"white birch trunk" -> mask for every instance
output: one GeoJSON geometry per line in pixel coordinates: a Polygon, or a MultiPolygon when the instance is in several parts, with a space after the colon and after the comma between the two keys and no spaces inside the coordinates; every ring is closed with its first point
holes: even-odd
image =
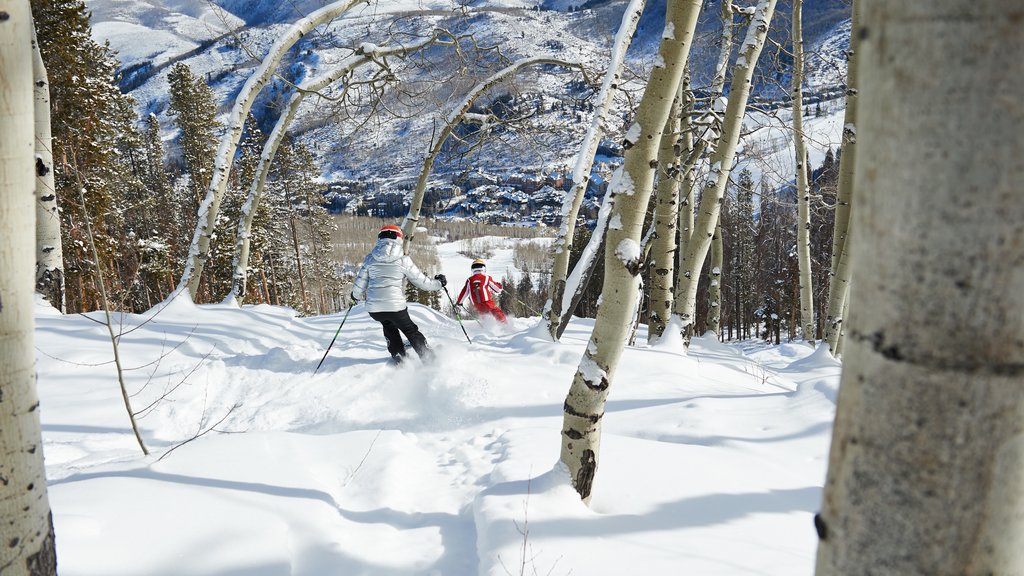
{"type": "Polygon", "coordinates": [[[584,247],[578,260],[566,279],[563,301],[564,308],[554,338],[558,340],[566,328],[576,307],[586,291],[586,287],[596,267],[601,248],[604,242],[608,227],[608,222],[617,198],[614,189],[609,186],[602,200],[598,213],[598,220],[588,242],[584,247]]]}
{"type": "MultiPolygon", "coordinates": [[[[676,259],[680,266],[687,251],[694,223],[694,196],[693,192],[695,180],[694,165],[688,162],[682,166],[681,181],[679,194],[678,235],[676,259]]],[[[694,105],[694,97],[688,86],[689,78],[684,75],[685,97],[680,127],[682,136],[681,143],[681,149],[688,159],[694,151],[694,144],[692,116],[694,105]]],[[[673,312],[676,307],[679,286],[678,281],[673,294],[673,312]]]]}
{"type": "Polygon", "coordinates": [[[1024,89],[1024,13],[1018,0],[937,0],[925,3],[864,0],[860,36],[859,146],[853,223],[851,306],[847,345],[822,510],[815,521],[820,538],[816,574],[989,575],[1024,574],[1024,248],[1024,202],[1020,201],[1024,172],[1024,110],[1019,101],[1024,89]]]}
{"type": "Polygon", "coordinates": [[[708,330],[720,336],[720,325],[722,300],[721,295],[721,284],[722,268],[724,261],[724,253],[721,228],[720,223],[715,229],[712,240],[709,279],[707,325],[708,330]]]}
{"type": "Polygon", "coordinates": [[[850,49],[848,53],[846,103],[842,137],[834,229],[829,291],[826,315],[826,331],[824,339],[833,355],[838,356],[838,347],[846,306],[849,284],[849,224],[851,215],[856,157],[856,137],[858,86],[858,35],[860,16],[860,0],[854,0],[851,30],[850,49]]]}
{"type": "Polygon", "coordinates": [[[249,112],[260,91],[270,81],[281,58],[301,38],[317,26],[342,14],[354,6],[368,0],[341,0],[321,8],[295,23],[277,40],[256,70],[245,83],[237,97],[227,123],[227,130],[221,140],[216,156],[211,182],[206,196],[199,208],[197,215],[197,224],[183,273],[178,285],[178,290],[187,289],[192,297],[196,295],[205,263],[209,256],[211,238],[226,188],[235,153],[249,112]]]}
{"type": "Polygon", "coordinates": [[[653,228],[654,234],[650,249],[652,253],[651,259],[650,292],[648,331],[648,343],[655,343],[661,336],[671,315],[673,301],[674,277],[678,215],[680,146],[679,141],[682,111],[683,85],[681,80],[658,150],[658,165],[653,228]]]}
{"type": "Polygon", "coordinates": [[[548,301],[545,306],[549,333],[554,341],[558,340],[562,331],[560,327],[563,313],[571,304],[572,291],[567,295],[566,286],[571,246],[575,231],[577,217],[588,187],[595,154],[602,137],[607,130],[609,112],[613,99],[613,92],[618,86],[627,51],[647,0],[631,0],[625,10],[613,43],[611,56],[605,76],[596,98],[595,113],[576,159],[572,173],[573,187],[566,196],[561,209],[561,224],[553,245],[553,259],[548,301]]]}
{"type": "Polygon", "coordinates": [[[565,67],[580,68],[580,65],[548,57],[531,57],[516,61],[477,84],[448,113],[445,118],[445,124],[440,134],[434,140],[430,149],[424,159],[423,164],[410,204],[409,211],[402,223],[404,250],[408,252],[409,246],[415,237],[427,183],[434,163],[444,143],[454,130],[458,123],[466,116],[476,99],[490,88],[512,77],[524,68],[536,65],[550,64],[565,67]]]}
{"type": "Polygon", "coordinates": [[[700,271],[709,250],[714,231],[719,219],[722,199],[728,182],[742,125],[742,121],[750,91],[753,72],[763,47],[777,0],[759,0],[735,65],[723,125],[723,130],[711,159],[711,168],[704,185],[697,218],[680,271],[679,285],[676,292],[678,324],[682,329],[689,331],[695,319],[697,289],[700,271]]]}
{"type": "Polygon", "coordinates": [[[794,58],[792,84],[792,115],[796,172],[795,179],[798,204],[797,247],[799,282],[800,324],[805,342],[813,345],[816,339],[816,324],[814,315],[810,236],[810,188],[808,180],[807,154],[802,112],[802,90],[804,59],[802,27],[802,0],[793,0],[792,13],[792,37],[794,58]]]}
{"type": "Polygon", "coordinates": [[[0,546],[0,573],[13,576],[56,574],[56,565],[53,530],[47,494],[35,374],[34,325],[35,212],[33,62],[30,6],[28,0],[5,0],[0,6],[0,235],[4,239],[0,244],[0,524],[3,536],[0,546]]]}
{"type": "Polygon", "coordinates": [[[605,255],[605,281],[595,327],[564,404],[564,414],[560,460],[567,466],[574,486],[584,501],[589,503],[598,462],[604,405],[627,334],[634,307],[640,264],[640,234],[655,175],[657,150],[688,56],[701,4],[700,0],[677,0],[668,3],[665,28],[659,49],[660,59],[653,69],[637,111],[635,123],[626,134],[627,148],[623,167],[619,169],[610,187],[618,191],[608,230],[605,255]]]}
{"type": "MultiPolygon", "coordinates": [[[[697,127],[691,123],[688,116],[685,127],[688,156],[683,168],[683,199],[679,217],[681,232],[678,252],[679,270],[690,269],[686,262],[695,222],[693,209],[695,177],[697,165],[715,131],[720,129],[713,125],[706,128],[703,134],[694,146],[692,130],[697,127]]],[[[722,31],[719,42],[719,53],[716,65],[716,72],[709,93],[710,103],[707,118],[722,111],[718,104],[723,91],[733,43],[734,8],[731,2],[721,2],[722,31]]],[[[685,287],[685,277],[678,273],[672,306],[673,313],[677,315],[683,302],[679,297],[685,287]]],[[[693,330],[692,324],[684,327],[684,342],[688,342],[693,330]]],[[[720,291],[717,299],[720,303],[720,291]]]]}
{"type": "Polygon", "coordinates": [[[303,82],[290,98],[284,113],[280,116],[262,150],[256,173],[250,186],[248,197],[242,208],[237,230],[235,252],[233,258],[233,275],[231,291],[223,302],[240,305],[245,297],[246,289],[252,224],[256,209],[263,200],[266,181],[274,158],[301,104],[307,95],[323,89],[349,74],[356,69],[377,59],[389,56],[402,56],[437,42],[437,33],[428,39],[406,46],[383,48],[367,44],[357,49],[354,55],[322,75],[303,82]]]}
{"type": "Polygon", "coordinates": [[[34,29],[32,35],[34,102],[36,198],[36,291],[62,313],[66,311],[61,228],[56,195],[51,130],[49,81],[34,29]]]}

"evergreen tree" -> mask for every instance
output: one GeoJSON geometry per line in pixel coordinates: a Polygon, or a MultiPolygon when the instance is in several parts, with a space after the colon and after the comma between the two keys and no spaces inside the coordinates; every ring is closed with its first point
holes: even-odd
{"type": "Polygon", "coordinates": [[[88,13],[83,0],[34,0],[31,4],[41,52],[50,79],[55,185],[61,211],[68,312],[94,309],[99,305],[95,281],[105,281],[118,302],[126,297],[125,287],[135,281],[138,259],[121,257],[117,252],[122,241],[129,236],[124,212],[130,205],[122,195],[138,194],[140,187],[135,173],[137,156],[123,153],[137,146],[136,118],[131,99],[120,92],[115,81],[119,65],[111,49],[92,40],[88,13]],[[87,217],[92,226],[100,259],[97,263],[88,251],[84,222],[87,217]],[[78,195],[83,190],[84,201],[78,195]]]}
{"type": "Polygon", "coordinates": [[[205,196],[211,180],[216,146],[216,133],[220,125],[216,119],[216,104],[212,92],[201,77],[196,76],[186,64],[177,63],[168,75],[170,98],[168,111],[175,119],[175,123],[179,130],[178,144],[183,162],[183,171],[189,175],[187,188],[189,192],[188,217],[184,224],[188,236],[181,254],[183,260],[196,223],[195,218],[199,205],[205,196]]]}
{"type": "Polygon", "coordinates": [[[754,184],[751,172],[744,168],[740,173],[736,193],[736,199],[734,207],[733,226],[734,235],[731,270],[733,278],[733,293],[731,297],[738,339],[750,338],[750,327],[753,311],[757,304],[753,299],[754,281],[754,245],[753,238],[755,227],[753,198],[754,184]]]}

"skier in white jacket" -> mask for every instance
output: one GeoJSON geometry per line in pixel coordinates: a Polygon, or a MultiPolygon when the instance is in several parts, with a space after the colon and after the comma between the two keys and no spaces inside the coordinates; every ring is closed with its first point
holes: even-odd
{"type": "Polygon", "coordinates": [[[365,301],[365,307],[372,318],[381,323],[389,352],[396,363],[401,363],[406,354],[402,333],[408,338],[413,348],[422,359],[427,360],[432,355],[424,337],[410,317],[405,296],[405,282],[406,278],[421,290],[438,291],[448,284],[443,274],[437,274],[432,280],[423,274],[403,250],[401,228],[388,224],[380,229],[377,243],[365,259],[356,276],[352,293],[352,299],[365,301]]]}

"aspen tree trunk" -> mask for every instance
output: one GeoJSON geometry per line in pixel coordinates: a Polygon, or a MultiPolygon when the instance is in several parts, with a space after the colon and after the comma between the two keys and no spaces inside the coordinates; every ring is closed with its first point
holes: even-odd
{"type": "Polygon", "coordinates": [[[816,338],[816,326],[814,312],[810,236],[810,188],[808,180],[806,141],[803,124],[802,89],[804,61],[802,26],[802,0],[793,0],[792,9],[792,41],[793,45],[792,110],[796,173],[795,178],[798,203],[797,248],[799,283],[800,324],[805,342],[813,345],[816,338]]]}
{"type": "Polygon", "coordinates": [[[709,273],[708,310],[707,318],[708,330],[720,336],[720,325],[722,300],[721,295],[721,284],[723,260],[724,253],[720,223],[715,229],[712,239],[710,269],[709,273]]]}
{"type": "Polygon", "coordinates": [[[602,200],[598,215],[598,220],[589,240],[582,250],[579,259],[567,277],[564,300],[569,302],[568,306],[563,310],[557,329],[555,339],[559,338],[567,327],[573,313],[583,297],[595,269],[606,237],[608,226],[608,221],[616,201],[616,194],[614,189],[609,186],[602,200]]]}
{"type": "Polygon", "coordinates": [[[695,224],[679,276],[679,285],[676,290],[678,325],[689,333],[695,320],[697,290],[700,272],[707,254],[719,218],[722,200],[729,178],[742,125],[742,121],[750,91],[753,72],[763,47],[777,0],[759,0],[735,65],[721,135],[711,159],[711,169],[705,182],[695,224]]]}
{"type": "Polygon", "coordinates": [[[34,104],[36,197],[36,291],[62,313],[66,311],[63,263],[62,239],[54,178],[54,166],[52,152],[49,81],[34,29],[32,39],[34,104]]]}
{"type": "Polygon", "coordinates": [[[680,88],[675,98],[659,146],[654,219],[654,237],[651,243],[651,260],[650,293],[648,329],[648,342],[653,343],[661,336],[671,315],[673,300],[674,263],[677,247],[676,241],[679,210],[678,206],[679,186],[679,157],[681,150],[679,144],[682,111],[683,83],[680,81],[680,88]]]}
{"type": "Polygon", "coordinates": [[[434,140],[430,149],[424,159],[423,164],[410,204],[409,211],[402,223],[404,251],[408,252],[409,247],[415,236],[427,184],[433,165],[444,143],[461,120],[466,116],[476,99],[490,88],[510,78],[526,67],[545,64],[582,69],[580,65],[548,57],[531,57],[516,61],[474,86],[459,103],[454,106],[445,117],[445,124],[440,133],[434,140]]]}
{"type": "MultiPolygon", "coordinates": [[[[709,304],[707,318],[708,330],[720,336],[721,300],[721,280],[723,261],[723,251],[721,225],[720,221],[715,224],[711,247],[711,265],[709,283],[708,300],[709,304]]],[[[731,1],[721,1],[721,8],[722,34],[721,32],[719,57],[716,67],[716,74],[712,84],[711,91],[713,100],[721,96],[724,89],[725,79],[732,47],[732,33],[734,9],[731,1]]]]}
{"type": "Polygon", "coordinates": [[[566,196],[561,209],[561,223],[553,245],[553,260],[548,299],[544,311],[552,340],[557,341],[564,329],[561,325],[563,313],[569,307],[574,290],[566,290],[571,245],[575,234],[576,220],[588,186],[594,158],[601,139],[607,130],[609,110],[613,100],[613,91],[617,88],[627,51],[647,0],[631,0],[624,12],[612,46],[612,53],[602,85],[596,97],[597,106],[589,128],[576,159],[572,174],[573,187],[566,196]]]}
{"type": "Polygon", "coordinates": [[[701,0],[675,0],[668,3],[665,28],[659,48],[659,60],[654,67],[638,108],[635,122],[626,135],[626,153],[623,167],[618,170],[610,187],[619,190],[608,229],[605,256],[605,281],[595,327],[564,404],[564,414],[560,460],[568,469],[574,487],[585,502],[589,503],[599,458],[601,427],[605,402],[632,318],[640,265],[640,234],[655,175],[657,150],[688,56],[701,4],[701,0]]]}
{"type": "MultiPolygon", "coordinates": [[[[682,267],[682,261],[687,251],[694,223],[694,196],[693,192],[695,180],[694,163],[685,163],[682,167],[680,190],[679,192],[678,237],[676,253],[677,269],[682,267]]],[[[694,126],[692,122],[692,116],[695,100],[692,92],[689,88],[689,78],[685,73],[682,82],[685,96],[681,118],[680,129],[682,137],[680,143],[681,151],[689,157],[694,153],[694,126]]],[[[675,309],[678,292],[678,281],[673,294],[673,312],[675,309]]]]}
{"type": "Polygon", "coordinates": [[[429,39],[406,46],[382,48],[367,44],[359,47],[352,56],[322,75],[303,82],[290,98],[284,112],[278,119],[262,150],[256,173],[250,186],[248,197],[242,208],[237,228],[236,244],[233,259],[232,290],[223,302],[240,305],[245,299],[252,224],[257,208],[263,199],[266,181],[274,158],[300,106],[307,94],[319,91],[348,75],[360,66],[391,56],[403,56],[437,42],[438,35],[436,31],[429,39]]]}
{"type": "Polygon", "coordinates": [[[1024,172],[1024,110],[1019,101],[1024,89],[1024,10],[1017,0],[937,0],[925,3],[864,0],[860,36],[859,150],[855,174],[857,208],[853,214],[851,317],[822,510],[815,522],[820,538],[816,574],[983,575],[1024,574],[1024,248],[1024,202],[1020,201],[1024,172]]]}
{"type": "Polygon", "coordinates": [[[53,528],[47,493],[35,376],[34,327],[35,209],[33,69],[31,9],[28,0],[4,0],[0,5],[0,236],[3,240],[0,244],[0,529],[3,535],[0,545],[0,573],[13,576],[56,575],[56,562],[53,528]]]}
{"type": "MultiPolygon", "coordinates": [[[[687,260],[695,222],[693,207],[697,164],[704,153],[716,128],[709,126],[694,145],[693,131],[696,127],[688,117],[682,128],[686,133],[684,142],[688,155],[683,167],[683,191],[680,216],[680,240],[678,249],[679,271],[689,269],[687,260]]],[[[709,93],[709,118],[720,110],[718,103],[723,91],[733,42],[734,8],[731,2],[721,2],[722,31],[719,42],[719,51],[715,75],[709,93]]],[[[681,274],[676,274],[672,308],[673,315],[678,318],[680,309],[684,302],[679,296],[685,287],[685,277],[681,274]]],[[[688,342],[692,334],[693,324],[684,327],[684,341],[688,342]]],[[[693,104],[692,97],[688,107],[692,110],[693,104]]]]}
{"type": "Polygon", "coordinates": [[[192,297],[197,294],[203,270],[210,253],[210,242],[226,188],[235,153],[249,112],[259,93],[270,80],[281,58],[301,38],[315,27],[344,13],[354,6],[368,0],[341,0],[323,7],[295,23],[276,41],[257,69],[245,83],[236,99],[227,124],[227,130],[222,138],[217,152],[211,181],[207,193],[198,210],[196,227],[184,270],[178,285],[178,290],[187,289],[192,297]]]}
{"type": "Polygon", "coordinates": [[[858,45],[860,41],[858,35],[860,16],[860,0],[853,0],[850,48],[848,52],[846,104],[842,137],[834,229],[829,291],[826,318],[826,330],[824,338],[834,356],[838,356],[838,342],[841,332],[849,290],[850,266],[849,257],[849,224],[851,215],[856,157],[856,135],[858,92],[858,45]]]}

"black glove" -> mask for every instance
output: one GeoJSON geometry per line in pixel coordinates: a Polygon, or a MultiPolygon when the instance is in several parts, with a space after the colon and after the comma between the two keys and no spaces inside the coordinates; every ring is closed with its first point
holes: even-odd
{"type": "Polygon", "coordinates": [[[438,274],[434,276],[435,280],[439,281],[443,289],[447,284],[447,280],[446,277],[442,274],[438,274]]]}
{"type": "Polygon", "coordinates": [[[350,306],[353,306],[357,304],[358,302],[354,295],[350,295],[350,303],[349,301],[350,306]]]}

